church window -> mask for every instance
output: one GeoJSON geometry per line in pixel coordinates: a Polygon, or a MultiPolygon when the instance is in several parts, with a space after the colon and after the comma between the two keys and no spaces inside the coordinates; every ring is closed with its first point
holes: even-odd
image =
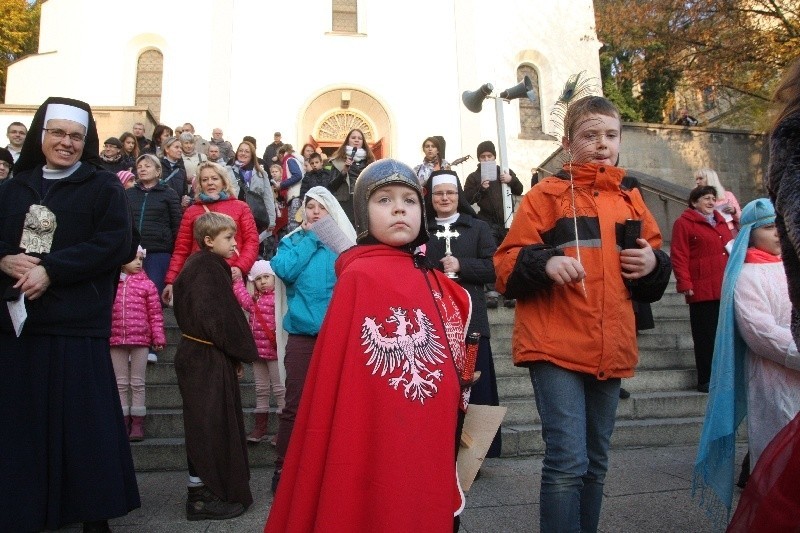
{"type": "Polygon", "coordinates": [[[358,0],[332,0],[332,31],[344,33],[358,33],[358,27],[357,4],[358,0]]]}
{"type": "Polygon", "coordinates": [[[352,129],[359,129],[364,133],[366,143],[373,143],[373,133],[369,124],[364,118],[354,112],[346,111],[338,111],[327,117],[320,125],[317,134],[315,138],[319,141],[334,141],[341,142],[352,129]]]}
{"type": "Polygon", "coordinates": [[[521,82],[526,75],[530,77],[533,87],[533,91],[535,102],[531,102],[528,98],[522,98],[518,100],[519,104],[520,126],[520,138],[525,139],[532,139],[543,138],[540,94],[538,73],[534,67],[527,64],[522,64],[517,70],[517,80],[521,82]]]}
{"type": "Polygon", "coordinates": [[[144,52],[139,56],[137,67],[136,85],[135,106],[148,106],[155,119],[159,121],[161,105],[163,70],[163,56],[160,51],[151,49],[144,52]]]}

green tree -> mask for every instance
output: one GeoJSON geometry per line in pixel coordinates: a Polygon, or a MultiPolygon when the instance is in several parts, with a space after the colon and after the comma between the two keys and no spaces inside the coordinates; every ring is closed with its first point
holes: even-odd
{"type": "Polygon", "coordinates": [[[0,0],[0,95],[4,100],[8,65],[25,55],[36,52],[38,47],[40,4],[42,0],[37,0],[31,3],[24,0],[0,0]]]}

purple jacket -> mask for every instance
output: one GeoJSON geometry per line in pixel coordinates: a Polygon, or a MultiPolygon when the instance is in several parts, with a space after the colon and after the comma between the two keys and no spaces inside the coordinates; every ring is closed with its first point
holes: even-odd
{"type": "Polygon", "coordinates": [[[162,346],[166,344],[161,305],[157,289],[153,283],[143,271],[119,280],[116,296],[112,311],[112,323],[110,345],[162,346]]]}
{"type": "Polygon", "coordinates": [[[257,305],[261,317],[271,331],[274,339],[276,325],[274,292],[268,292],[258,296],[250,296],[241,278],[233,283],[234,292],[242,308],[249,313],[249,323],[257,348],[260,358],[268,360],[277,360],[277,353],[276,348],[265,331],[254,309],[257,305]]]}

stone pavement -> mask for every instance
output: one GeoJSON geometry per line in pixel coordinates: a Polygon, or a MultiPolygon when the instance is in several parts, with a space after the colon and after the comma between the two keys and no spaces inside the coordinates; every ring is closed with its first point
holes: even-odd
{"type": "MultiPolygon", "coordinates": [[[[604,505],[600,522],[600,531],[617,533],[634,532],[711,532],[711,525],[701,509],[690,499],[691,473],[696,451],[695,446],[677,446],[611,450],[610,469],[606,482],[604,505]]],[[[253,469],[251,481],[255,502],[245,514],[234,520],[189,522],[185,520],[186,472],[149,472],[137,474],[143,507],[110,523],[114,533],[207,532],[261,532],[272,500],[269,488],[271,469],[253,469]]],[[[467,506],[462,515],[462,533],[510,533],[538,531],[538,499],[541,456],[486,459],[480,477],[467,495],[467,506]]],[[[738,465],[745,452],[744,445],[739,444],[738,465]]],[[[74,527],[62,531],[80,531],[74,527]]],[[[427,531],[422,523],[419,531],[427,531]]],[[[736,499],[741,492],[736,488],[736,499]]]]}

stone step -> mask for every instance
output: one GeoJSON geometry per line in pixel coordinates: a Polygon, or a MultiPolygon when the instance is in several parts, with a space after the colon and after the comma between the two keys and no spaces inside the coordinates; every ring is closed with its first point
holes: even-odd
{"type": "MultiPolygon", "coordinates": [[[[639,372],[632,378],[624,379],[624,387],[630,392],[687,391],[696,390],[696,369],[673,369],[671,370],[648,370],[639,372]]],[[[497,377],[497,384],[499,396],[502,401],[520,398],[533,398],[533,391],[529,376],[524,374],[514,376],[497,377]]]]}
{"type": "MultiPolygon", "coordinates": [[[[630,398],[618,401],[617,420],[640,420],[665,418],[704,417],[707,395],[692,391],[672,391],[632,393],[630,398]]],[[[529,396],[525,398],[501,399],[501,405],[505,406],[508,410],[503,422],[504,427],[540,423],[532,389],[529,396]]]]}
{"type": "MultiPolygon", "coordinates": [[[[612,448],[690,445],[698,442],[703,421],[703,417],[688,417],[684,418],[668,418],[644,420],[617,420],[611,442],[612,448]]],[[[537,423],[527,425],[504,426],[502,430],[502,456],[506,457],[521,455],[542,454],[544,450],[544,444],[541,438],[541,427],[537,423]]]]}
{"type": "MultiPolygon", "coordinates": [[[[145,421],[145,434],[147,437],[160,438],[182,438],[184,434],[183,419],[183,413],[181,408],[171,409],[148,409],[145,421]]],[[[268,433],[272,435],[277,433],[278,425],[278,415],[274,407],[269,414],[268,419],[268,433]]],[[[245,429],[248,433],[252,428],[254,424],[254,414],[252,408],[243,408],[245,429]]]]}
{"type": "MultiPolygon", "coordinates": [[[[130,444],[136,471],[150,471],[183,470],[187,469],[185,446],[183,438],[146,438],[141,442],[130,444]]],[[[250,467],[270,467],[274,465],[275,457],[275,448],[265,440],[260,443],[248,445],[248,454],[250,467]]]]}
{"type": "MultiPolygon", "coordinates": [[[[683,334],[690,335],[690,326],[688,313],[688,309],[685,316],[668,317],[664,317],[656,319],[654,329],[643,331],[640,335],[657,333],[683,334]]],[[[512,338],[513,328],[513,322],[505,323],[490,323],[492,339],[501,342],[510,342],[512,338]]]]}
{"type": "MultiPolygon", "coordinates": [[[[690,349],[669,348],[663,349],[652,348],[650,349],[640,349],[639,360],[636,371],[648,370],[669,369],[677,368],[682,369],[694,368],[694,352],[690,349]]],[[[493,347],[493,358],[496,376],[515,376],[521,373],[527,374],[527,368],[514,367],[511,353],[497,352],[493,347]]]]}

